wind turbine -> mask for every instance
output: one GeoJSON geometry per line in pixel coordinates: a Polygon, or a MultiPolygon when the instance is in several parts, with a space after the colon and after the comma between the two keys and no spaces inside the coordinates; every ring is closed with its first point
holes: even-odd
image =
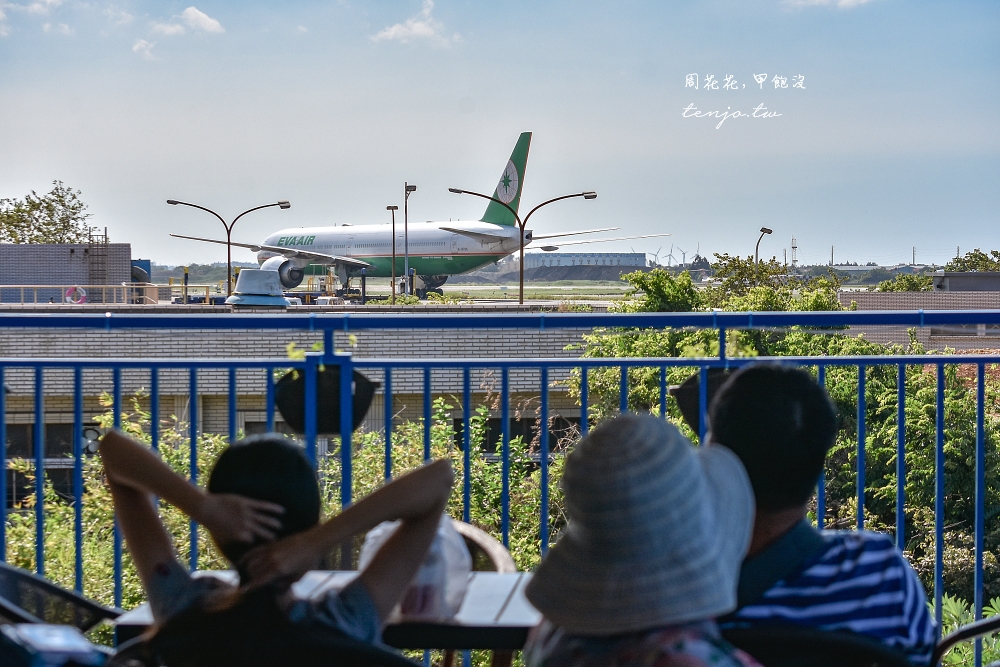
{"type": "Polygon", "coordinates": [[[662,249],[661,245],[656,252],[651,254],[655,255],[654,256],[654,262],[655,266],[660,266],[659,257],[659,255],[662,249]]]}
{"type": "Polygon", "coordinates": [[[683,250],[678,247],[678,251],[682,253],[682,261],[681,266],[685,266],[686,264],[686,251],[683,250]]]}
{"type": "Polygon", "coordinates": [[[672,266],[671,261],[676,261],[676,258],[675,258],[672,253],[674,247],[672,243],[671,247],[670,252],[667,256],[668,262],[668,267],[672,266]]]}

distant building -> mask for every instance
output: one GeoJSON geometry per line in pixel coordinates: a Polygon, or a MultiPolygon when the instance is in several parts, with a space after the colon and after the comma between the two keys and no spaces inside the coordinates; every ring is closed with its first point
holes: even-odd
{"type": "MultiPolygon", "coordinates": [[[[68,286],[119,285],[130,281],[132,273],[131,250],[130,244],[98,242],[75,244],[0,244],[0,285],[59,285],[63,289],[33,290],[22,296],[22,289],[0,289],[0,301],[6,302],[37,301],[44,302],[52,301],[62,302],[65,296],[63,290],[68,286]]],[[[92,302],[98,301],[98,295],[92,289],[87,301],[92,302]]]]}
{"type": "Polygon", "coordinates": [[[966,292],[973,291],[1000,292],[1000,272],[953,272],[937,271],[932,274],[934,291],[966,292]]]}
{"type": "Polygon", "coordinates": [[[544,267],[569,266],[612,266],[635,267],[647,267],[646,253],[581,253],[533,252],[525,255],[525,269],[544,267]]]}

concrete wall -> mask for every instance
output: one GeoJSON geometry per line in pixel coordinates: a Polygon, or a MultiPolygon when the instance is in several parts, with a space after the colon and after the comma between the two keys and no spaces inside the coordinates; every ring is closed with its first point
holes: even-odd
{"type": "MultiPolygon", "coordinates": [[[[91,246],[84,244],[0,244],[0,285],[83,285],[90,284],[90,264],[91,246]]],[[[107,285],[131,281],[131,244],[107,244],[107,285]]]]}
{"type": "MultiPolygon", "coordinates": [[[[852,291],[839,293],[838,298],[842,306],[849,308],[856,304],[858,310],[874,311],[885,310],[991,310],[1000,309],[1000,292],[991,291],[943,292],[879,292],[852,291]]],[[[990,348],[1000,348],[1000,328],[985,326],[916,328],[916,336],[919,342],[929,349],[940,350],[947,348],[966,350],[990,348]]],[[[851,327],[852,333],[863,333],[867,339],[880,343],[909,344],[909,334],[906,327],[851,327]]]]}

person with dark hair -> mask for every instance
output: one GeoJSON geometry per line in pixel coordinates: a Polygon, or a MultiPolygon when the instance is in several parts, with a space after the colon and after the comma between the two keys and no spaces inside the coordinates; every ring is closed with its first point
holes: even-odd
{"type": "MultiPolygon", "coordinates": [[[[321,524],[319,487],[314,469],[299,445],[277,434],[256,436],[234,443],[221,454],[210,475],[207,492],[172,471],[150,448],[114,430],[101,439],[100,449],[119,524],[150,603],[156,626],[169,628],[176,621],[188,636],[206,625],[199,614],[218,611],[218,627],[226,627],[226,611],[249,599],[230,626],[256,627],[272,633],[294,627],[326,630],[370,644],[379,643],[383,624],[402,597],[429,550],[452,487],[453,474],[448,460],[437,460],[399,477],[321,524]],[[341,543],[385,521],[400,520],[400,526],[364,570],[342,590],[313,601],[295,600],[290,586],[341,543]],[[240,576],[240,589],[212,577],[194,577],[178,562],[173,544],[155,509],[154,495],[178,508],[206,528],[223,555],[235,565],[240,576]]],[[[246,634],[246,653],[253,659],[254,642],[259,636],[246,634]]],[[[240,662],[234,656],[224,664],[240,662]]]]}
{"type": "Polygon", "coordinates": [[[928,612],[924,590],[912,567],[887,535],[865,531],[818,531],[807,517],[807,506],[813,495],[829,449],[833,446],[838,429],[836,411],[824,389],[803,369],[773,364],[754,364],[735,373],[718,391],[709,411],[710,442],[732,449],[746,468],[756,499],[755,523],[750,544],[740,575],[737,610],[719,622],[731,626],[787,624],[847,631],[873,636],[905,652],[914,664],[927,665],[936,640],[936,627],[928,612]]]}

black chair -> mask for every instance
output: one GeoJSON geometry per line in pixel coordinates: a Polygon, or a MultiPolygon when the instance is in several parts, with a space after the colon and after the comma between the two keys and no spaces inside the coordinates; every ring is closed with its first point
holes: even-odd
{"type": "MultiPolygon", "coordinates": [[[[873,638],[849,632],[826,631],[813,628],[790,626],[760,626],[751,628],[732,628],[723,630],[722,635],[733,645],[743,650],[768,667],[910,667],[911,663],[903,653],[873,638]]],[[[962,627],[943,638],[935,648],[930,665],[937,665],[943,656],[955,645],[1000,631],[1000,616],[994,616],[962,627]]]]}
{"type": "Polygon", "coordinates": [[[0,624],[13,623],[43,623],[74,626],[84,633],[103,621],[117,618],[123,610],[105,607],[76,593],[62,588],[43,578],[25,570],[0,562],[0,624]]]}

